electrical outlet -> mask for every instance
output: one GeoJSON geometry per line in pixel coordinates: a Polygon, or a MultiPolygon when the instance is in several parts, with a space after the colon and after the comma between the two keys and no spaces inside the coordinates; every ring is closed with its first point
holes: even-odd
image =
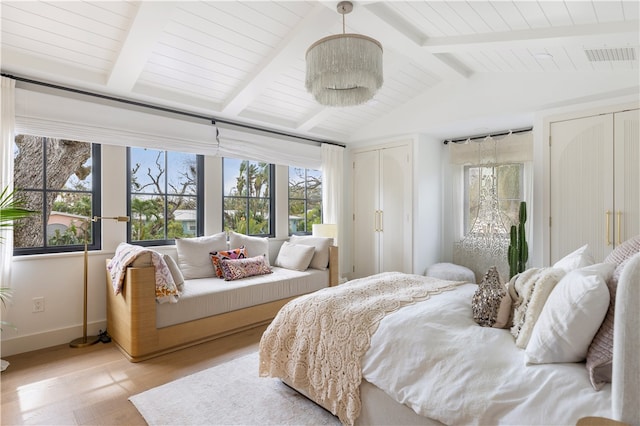
{"type": "Polygon", "coordinates": [[[44,297],[36,297],[32,299],[33,304],[32,311],[34,313],[40,312],[44,312],[45,308],[45,302],[44,297]]]}

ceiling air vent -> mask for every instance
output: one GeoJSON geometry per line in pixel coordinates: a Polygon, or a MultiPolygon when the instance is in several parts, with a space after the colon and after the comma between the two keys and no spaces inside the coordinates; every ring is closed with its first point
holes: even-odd
{"type": "Polygon", "coordinates": [[[585,53],[589,61],[593,62],[610,61],[632,61],[636,59],[636,48],[606,48],[604,49],[584,49],[585,53]]]}

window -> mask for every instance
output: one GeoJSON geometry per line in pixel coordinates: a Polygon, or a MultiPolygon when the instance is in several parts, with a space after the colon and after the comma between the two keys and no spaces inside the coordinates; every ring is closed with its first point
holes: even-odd
{"type": "Polygon", "coordinates": [[[128,242],[147,246],[154,245],[171,244],[175,238],[199,236],[203,234],[203,182],[204,158],[200,155],[142,148],[127,148],[129,180],[128,209],[130,220],[128,227],[128,242]]]}
{"type": "Polygon", "coordinates": [[[223,229],[249,235],[274,236],[275,232],[274,223],[274,204],[272,189],[272,183],[274,179],[275,169],[274,165],[266,163],[228,158],[223,158],[223,229]]]}
{"type": "Polygon", "coordinates": [[[495,209],[491,208],[490,203],[495,202],[492,193],[495,180],[495,198],[504,228],[508,233],[511,225],[518,223],[518,214],[520,201],[524,200],[523,187],[523,174],[524,166],[521,162],[511,164],[499,164],[492,167],[480,166],[466,166],[464,170],[465,174],[465,208],[464,213],[465,235],[473,228],[475,232],[486,233],[495,229],[495,218],[489,217],[495,209]],[[482,212],[480,209],[482,203],[482,212]]]}
{"type": "Polygon", "coordinates": [[[289,235],[296,234],[310,234],[312,230],[312,225],[322,223],[322,175],[320,171],[316,170],[292,167],[289,167],[289,176],[288,180],[289,196],[289,235]]]}
{"type": "Polygon", "coordinates": [[[14,185],[28,208],[39,212],[14,224],[14,251],[15,255],[78,251],[84,249],[85,237],[89,249],[99,249],[101,245],[100,240],[100,227],[90,220],[91,216],[100,214],[100,145],[91,143],[27,135],[16,135],[14,145],[14,185]]]}

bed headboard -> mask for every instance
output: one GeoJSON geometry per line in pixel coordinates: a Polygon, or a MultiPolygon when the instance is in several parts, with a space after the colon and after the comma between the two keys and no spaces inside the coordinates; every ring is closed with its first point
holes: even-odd
{"type": "Polygon", "coordinates": [[[623,270],[618,282],[615,306],[613,359],[612,372],[612,410],[614,419],[622,421],[631,425],[640,425],[640,253],[636,253],[627,263],[623,270]]]}

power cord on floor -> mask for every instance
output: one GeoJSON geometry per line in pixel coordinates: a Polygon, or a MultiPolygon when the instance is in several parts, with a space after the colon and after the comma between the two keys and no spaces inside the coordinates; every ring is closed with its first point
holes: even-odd
{"type": "Polygon", "coordinates": [[[99,330],[99,336],[98,334],[99,340],[103,343],[107,343],[111,342],[111,338],[108,334],[106,329],[105,331],[99,330]]]}

